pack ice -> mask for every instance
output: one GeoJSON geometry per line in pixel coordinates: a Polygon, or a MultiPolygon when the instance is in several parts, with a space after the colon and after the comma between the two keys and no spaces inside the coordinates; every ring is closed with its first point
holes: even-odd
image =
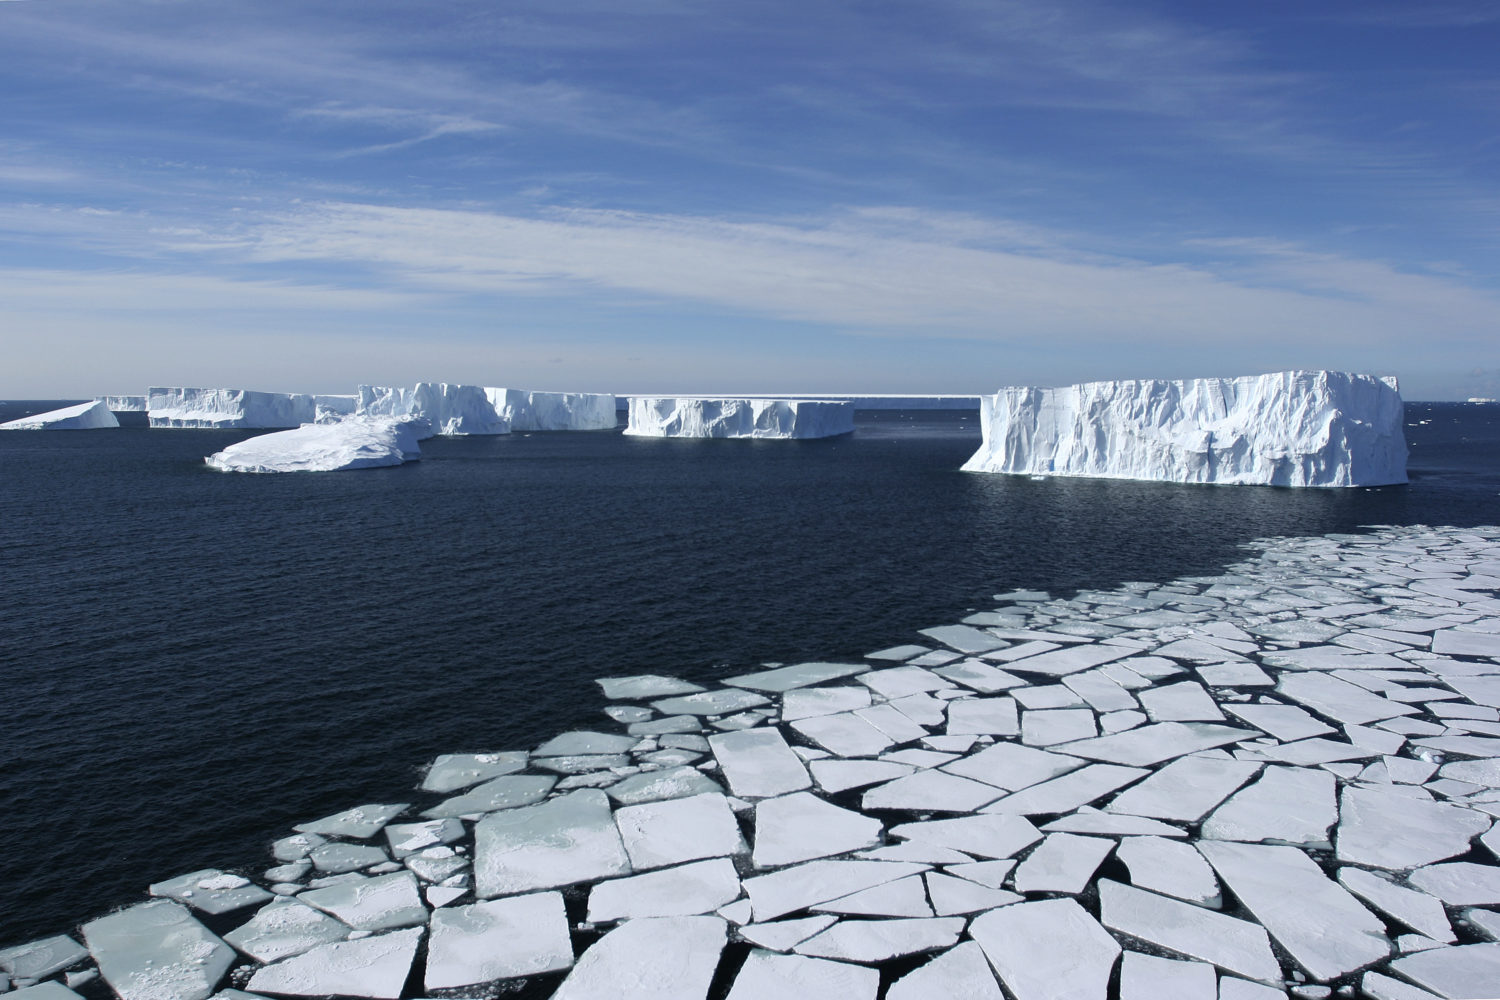
{"type": "Polygon", "coordinates": [[[630,397],[629,423],[624,433],[633,436],[703,438],[806,439],[836,436],[853,432],[854,403],[850,402],[800,399],[754,399],[671,397],[630,397]]]}
{"type": "Polygon", "coordinates": [[[613,430],[617,425],[617,398],[610,394],[532,391],[516,389],[486,387],[484,391],[491,404],[502,419],[507,421],[513,432],[584,430],[613,430]]]}
{"type": "Polygon", "coordinates": [[[0,430],[78,430],[112,428],[119,427],[118,420],[104,402],[96,400],[91,402],[66,407],[0,424],[0,430]]]}
{"type": "Polygon", "coordinates": [[[314,420],[317,411],[313,395],[269,392],[228,388],[151,387],[147,390],[146,407],[150,427],[227,429],[240,428],[292,428],[314,420]]]}
{"type": "Polygon", "coordinates": [[[419,435],[428,427],[423,421],[404,418],[353,417],[331,424],[305,424],[299,428],[252,437],[207,457],[205,461],[210,467],[227,472],[259,472],[334,471],[392,466],[420,458],[419,435]]]}
{"type": "Polygon", "coordinates": [[[1407,482],[1402,400],[1394,379],[1331,371],[1292,371],[1254,376],[1181,380],[1135,380],[1088,383],[1058,388],[1015,387],[981,398],[982,445],[963,467],[965,471],[1151,480],[1172,482],[1334,487],[1387,485],[1407,482]]]}

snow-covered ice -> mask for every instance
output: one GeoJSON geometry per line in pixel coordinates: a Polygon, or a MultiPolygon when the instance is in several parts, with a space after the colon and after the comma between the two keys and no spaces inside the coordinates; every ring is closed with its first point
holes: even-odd
{"type": "Polygon", "coordinates": [[[687,397],[631,397],[629,401],[629,423],[624,434],[648,437],[791,439],[827,438],[853,432],[854,407],[852,403],[801,399],[718,399],[687,397]]]}
{"type": "Polygon", "coordinates": [[[96,401],[102,402],[106,408],[113,412],[146,412],[148,408],[146,395],[136,395],[124,394],[122,395],[108,395],[96,397],[96,401]]]}
{"type": "Polygon", "coordinates": [[[631,868],[604,792],[582,788],[546,802],[490,814],[480,820],[475,829],[475,875],[477,895],[483,898],[555,887],[627,873],[631,868]]]}
{"type": "Polygon", "coordinates": [[[427,422],[431,433],[447,436],[508,434],[511,426],[496,410],[484,387],[451,383],[419,382],[410,390],[399,388],[363,385],[359,386],[355,414],[360,416],[409,419],[427,422]]]}
{"type": "Polygon", "coordinates": [[[981,398],[982,447],[963,467],[967,471],[1158,480],[1168,482],[1344,487],[1406,483],[1406,447],[1402,423],[1403,405],[1394,380],[1330,371],[1293,371],[1247,377],[1099,382],[1056,388],[1010,388],[981,398]]]}
{"type": "Polygon", "coordinates": [[[235,959],[233,950],[194,918],[185,907],[175,901],[164,899],[133,906],[83,924],[82,932],[87,946],[103,977],[122,1000],[206,1000],[235,959]]]}
{"type": "Polygon", "coordinates": [[[639,871],[705,858],[741,854],[748,851],[735,818],[724,795],[715,792],[693,796],[619,807],[614,813],[614,819],[633,868],[639,871]]]}
{"type": "Polygon", "coordinates": [[[1,423],[0,430],[83,430],[116,428],[120,426],[117,418],[104,402],[96,400],[1,423]]]}
{"type": "Polygon", "coordinates": [[[726,1000],[795,1000],[838,997],[842,1000],[875,1000],[880,980],[879,971],[854,964],[794,955],[781,955],[762,950],[751,951],[735,980],[726,1000]]]}
{"type": "Polygon", "coordinates": [[[557,1000],[705,1000],[726,939],[726,922],[720,918],[708,916],[687,916],[631,920],[613,929],[588,948],[553,997],[557,1000]]]}
{"type": "Polygon", "coordinates": [[[487,387],[484,391],[490,403],[501,419],[507,423],[513,433],[544,431],[590,431],[615,429],[618,422],[616,397],[609,394],[532,391],[516,389],[487,387]]]}
{"type": "Polygon", "coordinates": [[[146,406],[150,427],[216,429],[251,428],[293,428],[316,421],[316,406],[313,395],[226,388],[152,387],[146,393],[146,406]]]}
{"type": "Polygon", "coordinates": [[[654,917],[684,916],[708,913],[740,897],[740,882],[733,863],[729,858],[715,858],[596,883],[589,894],[588,920],[593,923],[654,917]]]}
{"type": "Polygon", "coordinates": [[[552,972],[571,967],[574,957],[563,899],[559,892],[545,892],[487,901],[439,910],[432,915],[424,982],[429,991],[552,972]]]}
{"type": "Polygon", "coordinates": [[[980,945],[1007,990],[1019,1000],[1105,1000],[1114,966],[1122,948],[1096,920],[1073,900],[1059,899],[1017,904],[993,910],[973,920],[968,933],[980,945]]]}
{"type": "Polygon", "coordinates": [[[400,997],[425,929],[413,927],[385,934],[321,945],[302,954],[258,969],[246,985],[250,991],[270,994],[318,997],[332,995],[389,1000],[400,997]]]}
{"type": "Polygon", "coordinates": [[[397,466],[421,457],[419,425],[407,419],[373,418],[352,418],[329,424],[307,423],[298,428],[256,436],[234,444],[204,459],[210,467],[227,472],[271,473],[278,472],[324,472],[397,466]]]}

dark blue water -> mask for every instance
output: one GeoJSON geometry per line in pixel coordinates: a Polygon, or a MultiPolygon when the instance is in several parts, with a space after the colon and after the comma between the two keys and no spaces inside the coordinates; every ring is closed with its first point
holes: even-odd
{"type": "MultiPolygon", "coordinates": [[[[266,844],[296,823],[365,801],[399,801],[436,753],[529,747],[565,727],[605,722],[593,676],[651,671],[714,679],[763,661],[848,657],[914,639],[914,629],[954,621],[998,591],[1020,587],[1059,591],[1214,572],[1256,536],[1348,531],[1370,523],[1480,524],[1500,521],[1500,407],[1409,404],[1412,484],[1376,490],[1318,491],[967,475],[955,470],[979,442],[973,413],[861,413],[855,436],[820,442],[665,441],[586,433],[429,441],[422,461],[395,469],[320,475],[249,476],[212,473],[200,459],[251,432],[142,430],[0,434],[0,811],[8,836],[0,858],[0,945],[56,931],[142,896],[148,882],[206,866],[256,870],[269,864],[266,844]]],[[[59,405],[0,403],[0,421],[59,405]]]]}

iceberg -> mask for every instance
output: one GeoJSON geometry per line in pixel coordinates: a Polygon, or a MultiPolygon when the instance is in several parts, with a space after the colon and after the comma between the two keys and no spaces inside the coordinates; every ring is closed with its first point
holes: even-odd
{"type": "Polygon", "coordinates": [[[419,436],[427,428],[424,422],[408,419],[351,417],[333,424],[305,424],[299,428],[252,437],[205,458],[205,462],[214,469],[227,472],[314,472],[394,466],[420,458],[419,436]]]}
{"type": "Polygon", "coordinates": [[[831,437],[853,432],[854,406],[853,402],[799,399],[754,399],[667,397],[631,397],[629,401],[629,423],[624,434],[648,437],[787,439],[807,439],[831,437]]]}
{"type": "Polygon", "coordinates": [[[313,396],[315,408],[315,423],[331,423],[355,414],[360,398],[356,395],[318,394],[313,396]]]}
{"type": "Polygon", "coordinates": [[[152,387],[147,390],[146,405],[150,427],[225,429],[244,428],[293,428],[315,419],[314,397],[310,395],[281,393],[225,388],[152,387]]]}
{"type": "Polygon", "coordinates": [[[96,400],[22,418],[0,424],[0,430],[80,430],[114,428],[120,427],[117,419],[105,403],[96,400]]]}
{"type": "Polygon", "coordinates": [[[616,396],[609,394],[529,391],[516,389],[487,387],[484,391],[493,407],[514,432],[586,430],[614,430],[618,424],[616,396]]]}
{"type": "Polygon", "coordinates": [[[418,382],[411,390],[389,387],[360,385],[354,413],[359,416],[400,417],[418,418],[430,422],[433,433],[446,436],[479,435],[497,435],[509,433],[511,427],[497,412],[483,387],[448,383],[418,382]]]}
{"type": "Polygon", "coordinates": [[[964,471],[1205,483],[1322,487],[1372,486],[1405,483],[1407,451],[1402,428],[1403,405],[1395,379],[1328,371],[1291,371],[1235,378],[1097,382],[1058,388],[1016,387],[981,398],[982,447],[963,466],[964,471]]]}
{"type": "Polygon", "coordinates": [[[96,397],[96,401],[103,402],[108,409],[115,412],[147,412],[147,397],[142,395],[106,395],[96,397]]]}

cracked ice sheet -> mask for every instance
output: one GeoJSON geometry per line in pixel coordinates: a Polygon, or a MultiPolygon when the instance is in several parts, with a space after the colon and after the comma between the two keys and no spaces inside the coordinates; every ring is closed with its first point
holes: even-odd
{"type": "Polygon", "coordinates": [[[0,968],[18,978],[39,979],[72,966],[88,957],[89,951],[67,936],[59,935],[0,950],[0,968]]]}
{"type": "Polygon", "coordinates": [[[188,910],[177,902],[163,899],[133,906],[82,925],[82,931],[88,947],[105,980],[123,1000],[206,1000],[234,960],[234,951],[189,914],[188,910]]]}
{"type": "Polygon", "coordinates": [[[286,898],[278,898],[262,908],[247,922],[225,936],[224,940],[244,954],[262,963],[267,963],[302,953],[322,944],[347,938],[350,928],[332,917],[299,901],[286,898]]]}
{"type": "Polygon", "coordinates": [[[373,931],[425,923],[429,914],[421,901],[417,879],[411,872],[399,872],[379,877],[335,885],[302,893],[298,899],[335,917],[356,930],[373,931]]]}
{"type": "Polygon", "coordinates": [[[527,765],[528,754],[524,752],[506,752],[504,753],[443,755],[434,760],[424,778],[421,788],[425,791],[443,793],[467,787],[488,779],[522,770],[527,765]]]}
{"type": "Polygon", "coordinates": [[[786,692],[863,672],[868,669],[868,664],[850,664],[810,662],[727,678],[722,683],[738,687],[749,688],[759,691],[786,692]]]}
{"type": "Polygon", "coordinates": [[[862,795],[862,809],[891,809],[913,811],[935,811],[969,813],[1000,797],[1003,791],[993,786],[936,770],[924,770],[870,789],[862,795]]]}
{"type": "Polygon", "coordinates": [[[1105,926],[1183,956],[1203,960],[1250,979],[1280,984],[1281,968],[1272,951],[1265,930],[1258,925],[1197,906],[1109,880],[1099,880],[1101,919],[1105,926]]]}
{"type": "Polygon", "coordinates": [[[437,805],[423,811],[422,816],[430,818],[453,818],[525,806],[543,799],[558,781],[555,776],[506,775],[489,780],[460,795],[445,800],[437,805]]]}
{"type": "Polygon", "coordinates": [[[891,917],[932,917],[934,913],[928,901],[924,881],[921,876],[913,875],[814,906],[813,911],[850,915],[891,917]]]}
{"type": "Polygon", "coordinates": [[[1042,835],[1030,821],[1019,815],[979,815],[953,819],[924,821],[899,825],[889,830],[890,836],[918,843],[942,847],[981,857],[997,859],[1007,858],[1042,839],[1042,835]]]}
{"type": "Polygon", "coordinates": [[[812,997],[844,1000],[875,1000],[881,975],[875,970],[847,963],[790,955],[780,955],[758,949],[752,951],[737,975],[726,1000],[807,1000],[812,997]]]}
{"type": "Polygon", "coordinates": [[[1496,995],[1496,983],[1500,983],[1500,944],[1487,943],[1435,949],[1404,957],[1390,964],[1392,970],[1445,997],[1458,998],[1473,998],[1496,995]]]}
{"type": "Polygon", "coordinates": [[[1403,887],[1362,869],[1351,867],[1340,868],[1337,874],[1339,882],[1347,889],[1366,902],[1423,935],[1441,943],[1453,942],[1455,937],[1443,906],[1437,899],[1427,894],[1403,887]]]}
{"type": "Polygon", "coordinates": [[[735,796],[757,798],[770,797],[808,788],[812,782],[800,758],[792,751],[776,729],[753,729],[713,735],[709,740],[711,748],[735,796]]]}
{"type": "Polygon", "coordinates": [[[730,902],[740,896],[740,884],[733,862],[726,858],[716,858],[624,878],[598,882],[590,889],[587,920],[594,923],[655,917],[685,916],[706,913],[730,902]]]}
{"type": "Polygon", "coordinates": [[[1010,794],[981,810],[986,813],[1004,813],[1025,815],[1058,814],[1070,812],[1149,774],[1149,770],[1105,764],[1095,764],[1010,794]]]}
{"type": "Polygon", "coordinates": [[[364,839],[372,837],[392,819],[408,807],[409,803],[390,804],[368,804],[355,807],[318,820],[294,826],[296,832],[364,839]]]}
{"type": "Polygon", "coordinates": [[[676,678],[659,675],[635,675],[631,676],[600,678],[596,680],[608,700],[639,700],[702,692],[703,687],[676,678]]]}
{"type": "MultiPolygon", "coordinates": [[[[981,948],[976,942],[968,941],[945,952],[895,982],[886,994],[886,1000],[933,1000],[938,997],[947,1000],[1003,1000],[1002,994],[981,948]]],[[[815,995],[833,997],[840,994],[821,993],[815,995]]]]}
{"type": "Polygon", "coordinates": [[[915,768],[910,765],[894,762],[878,761],[819,759],[810,762],[809,767],[819,786],[826,791],[831,793],[892,780],[913,773],[915,768]]]}
{"type": "Polygon", "coordinates": [[[550,888],[627,873],[631,869],[604,792],[584,788],[537,805],[486,815],[475,828],[475,870],[476,894],[481,898],[550,888]]]}
{"type": "Polygon", "coordinates": [[[1297,848],[1254,844],[1200,841],[1197,847],[1225,883],[1271,935],[1313,978],[1324,982],[1390,956],[1392,945],[1385,935],[1383,921],[1362,906],[1350,893],[1328,878],[1314,861],[1297,848]]]}
{"type": "Polygon", "coordinates": [[[1140,703],[1153,722],[1177,721],[1182,722],[1200,721],[1215,722],[1224,720],[1224,716],[1206,690],[1198,683],[1191,681],[1184,681],[1161,687],[1144,690],[1140,693],[1140,703]]]}
{"type": "Polygon", "coordinates": [[[1052,892],[1076,895],[1084,891],[1099,866],[1116,846],[1112,839],[1053,832],[1017,868],[1014,878],[1014,888],[1019,893],[1052,892]]]}
{"type": "Polygon", "coordinates": [[[1340,861],[1393,870],[1405,870],[1465,854],[1469,851],[1472,838],[1486,831],[1491,825],[1491,817],[1460,806],[1414,798],[1393,788],[1361,788],[1349,786],[1343,789],[1336,839],[1337,855],[1340,861]]]}
{"type": "Polygon", "coordinates": [[[902,862],[862,861],[814,861],[769,874],[746,879],[743,884],[752,902],[755,921],[763,922],[793,911],[845,897],[857,892],[928,870],[929,865],[902,862]]]}
{"type": "Polygon", "coordinates": [[[258,969],[247,984],[249,991],[302,996],[335,995],[393,1000],[401,995],[423,933],[423,928],[415,927],[381,935],[321,945],[305,953],[258,969]]]}
{"type": "Polygon", "coordinates": [[[789,722],[846,712],[871,706],[872,701],[869,689],[862,686],[849,686],[818,688],[805,688],[787,692],[782,699],[782,721],[789,722]]]}
{"type": "Polygon", "coordinates": [[[1086,762],[1079,758],[1033,748],[1016,743],[999,742],[986,749],[943,766],[941,770],[1011,791],[1022,789],[1084,766],[1086,762]]]}
{"type": "Polygon", "coordinates": [[[844,920],[797,945],[793,950],[805,956],[873,963],[912,953],[946,949],[954,945],[966,922],[963,917],[940,917],[934,918],[872,920],[844,920]]]}
{"type": "Polygon", "coordinates": [[[975,918],[970,927],[970,936],[979,943],[1004,986],[1019,1000],[1104,1000],[1120,946],[1093,917],[1072,900],[1058,899],[1009,905],[975,918]]]}
{"type": "Polygon", "coordinates": [[[1063,744],[1055,749],[1059,752],[1106,762],[1138,767],[1156,764],[1165,760],[1257,737],[1253,731],[1207,723],[1162,722],[1102,737],[1063,744]]]}
{"type": "Polygon", "coordinates": [[[1203,822],[1200,837],[1207,839],[1246,841],[1265,841],[1315,847],[1329,846],[1328,830],[1338,819],[1335,797],[1336,782],[1332,774],[1319,769],[1273,766],[1267,767],[1259,780],[1234,795],[1203,822]]]}
{"type": "Polygon", "coordinates": [[[841,757],[871,756],[880,753],[894,744],[893,740],[880,730],[852,712],[833,714],[801,719],[790,723],[792,728],[825,749],[841,757]]]}
{"type": "Polygon", "coordinates": [[[1214,966],[1204,963],[1166,959],[1137,952],[1127,951],[1122,956],[1120,983],[1120,1000],[1218,1000],[1218,979],[1214,966]]]}
{"type": "Polygon", "coordinates": [[[758,868],[775,867],[865,848],[879,843],[883,825],[877,820],[831,804],[807,791],[776,798],[763,800],[756,806],[753,864],[758,868]]]}
{"type": "Polygon", "coordinates": [[[705,858],[744,853],[748,850],[727,799],[722,794],[712,793],[695,796],[621,807],[614,812],[614,819],[632,866],[637,870],[647,870],[705,858]]]}
{"type": "Polygon", "coordinates": [[[1225,757],[1185,756],[1157,771],[1144,781],[1124,792],[1106,807],[1106,812],[1189,822],[1196,822],[1260,771],[1261,764],[1225,757]]]}
{"type": "Polygon", "coordinates": [[[553,996],[553,1000],[705,1000],[726,940],[726,923],[722,918],[705,916],[632,919],[604,935],[579,958],[573,970],[553,996]]]}
{"type": "MultiPolygon", "coordinates": [[[[230,875],[216,869],[204,869],[148,886],[150,895],[173,898],[209,915],[218,915],[267,901],[272,895],[241,876],[230,875]]],[[[377,848],[378,860],[385,860],[385,854],[377,848]]],[[[357,845],[332,845],[336,847],[354,847],[357,845]]],[[[317,849],[322,850],[329,845],[317,849]]]]}
{"type": "Polygon", "coordinates": [[[1037,673],[1052,676],[1062,676],[1079,672],[1129,656],[1137,651],[1131,648],[1088,642],[1008,661],[1007,666],[1011,671],[1037,673]]]}
{"type": "Polygon", "coordinates": [[[562,895],[555,891],[476,903],[471,905],[440,910],[433,914],[425,975],[425,987],[428,991],[476,984],[567,969],[573,962],[573,952],[562,895]]]}
{"type": "Polygon", "coordinates": [[[1213,871],[1200,854],[1187,844],[1158,837],[1123,837],[1115,855],[1128,868],[1133,886],[1203,905],[1217,906],[1220,899],[1220,888],[1213,871]]]}
{"type": "Polygon", "coordinates": [[[1283,673],[1279,680],[1277,690],[1284,695],[1326,716],[1345,724],[1363,725],[1370,722],[1417,714],[1420,709],[1375,695],[1358,686],[1322,673],[1283,673]]]}
{"type": "Polygon", "coordinates": [[[946,732],[951,735],[962,735],[969,734],[1014,736],[1019,732],[1016,702],[1012,698],[1001,697],[997,698],[966,698],[949,701],[946,732]]]}

